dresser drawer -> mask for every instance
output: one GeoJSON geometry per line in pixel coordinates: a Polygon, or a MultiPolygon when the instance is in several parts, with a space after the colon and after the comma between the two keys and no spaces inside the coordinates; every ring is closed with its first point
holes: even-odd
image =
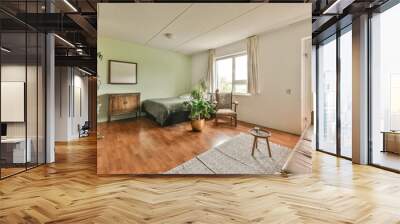
{"type": "Polygon", "coordinates": [[[139,111],[140,105],[140,94],[138,93],[130,93],[128,94],[115,94],[109,95],[109,121],[111,118],[111,116],[128,114],[132,113],[136,113],[139,111]]]}
{"type": "Polygon", "coordinates": [[[123,110],[128,111],[137,110],[135,109],[139,108],[139,97],[134,95],[124,96],[122,104],[123,110]]]}

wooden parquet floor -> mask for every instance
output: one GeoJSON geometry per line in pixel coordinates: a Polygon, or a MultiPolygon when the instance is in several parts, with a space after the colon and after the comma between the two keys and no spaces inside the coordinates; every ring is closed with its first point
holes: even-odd
{"type": "MultiPolygon", "coordinates": [[[[161,127],[153,121],[146,118],[140,118],[101,123],[98,126],[100,132],[105,138],[98,140],[97,161],[97,170],[98,174],[160,174],[174,168],[242,132],[246,132],[254,126],[243,122],[239,122],[237,128],[225,124],[215,125],[213,120],[207,121],[205,129],[201,132],[192,132],[190,122],[184,122],[173,126],[161,127]]],[[[268,129],[273,133],[270,139],[271,142],[291,148],[295,146],[298,141],[299,136],[272,129],[268,129]]],[[[249,154],[251,149],[249,146],[249,154]]]]}
{"type": "Polygon", "coordinates": [[[275,176],[266,176],[256,177],[248,176],[226,177],[171,177],[129,176],[125,175],[113,176],[96,176],[96,142],[93,138],[82,141],[57,145],[57,163],[40,167],[10,178],[0,181],[0,223],[165,223],[316,223],[368,223],[375,224],[400,223],[400,175],[367,166],[352,165],[350,161],[340,159],[321,153],[316,153],[314,160],[314,174],[287,177],[275,176]]]}

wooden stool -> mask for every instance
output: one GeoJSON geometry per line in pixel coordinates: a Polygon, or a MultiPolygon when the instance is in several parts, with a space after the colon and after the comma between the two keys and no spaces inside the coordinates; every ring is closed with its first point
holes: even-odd
{"type": "Polygon", "coordinates": [[[265,139],[267,143],[268,153],[269,153],[269,157],[272,157],[271,150],[269,142],[269,137],[271,137],[271,133],[270,132],[266,130],[262,130],[255,128],[254,128],[250,130],[249,133],[254,136],[254,140],[252,150],[252,156],[254,156],[254,152],[257,147],[258,150],[258,138],[265,139]]]}

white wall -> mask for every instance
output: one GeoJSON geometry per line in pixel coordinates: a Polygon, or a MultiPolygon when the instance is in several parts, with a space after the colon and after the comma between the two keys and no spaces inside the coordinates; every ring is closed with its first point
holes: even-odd
{"type": "MultiPolygon", "coordinates": [[[[86,76],[82,76],[81,73],[76,73],[76,69],[75,71],[74,82],[73,84],[75,88],[75,93],[72,94],[77,94],[77,88],[80,89],[81,93],[80,101],[81,107],[81,114],[78,107],[77,106],[78,102],[75,103],[75,107],[73,109],[75,108],[75,113],[72,113],[71,128],[72,126],[71,134],[72,138],[79,138],[78,125],[78,124],[83,125],[85,121],[88,121],[88,104],[89,106],[88,97],[88,77],[86,76]]],[[[74,101],[78,100],[76,96],[74,101]]]]}
{"type": "MultiPolygon", "coordinates": [[[[20,108],[22,113],[26,112],[26,119],[21,122],[7,122],[7,137],[12,138],[19,138],[27,136],[30,140],[31,158],[35,163],[37,157],[39,163],[44,163],[45,155],[44,157],[45,149],[45,117],[43,112],[45,108],[44,101],[45,100],[44,93],[44,76],[41,66],[34,66],[17,63],[6,63],[1,66],[1,81],[4,82],[10,81],[11,82],[24,82],[26,87],[26,97],[24,105],[27,105],[20,108]]],[[[12,110],[14,109],[5,107],[0,109],[3,111],[12,110]]],[[[15,111],[7,111],[12,113],[15,111]]],[[[2,97],[8,97],[6,96],[2,95],[2,97]]],[[[24,90],[20,93],[23,94],[24,90]]]]}
{"type": "Polygon", "coordinates": [[[68,139],[69,127],[68,123],[69,113],[68,109],[70,104],[68,103],[69,99],[68,91],[70,81],[70,77],[68,74],[68,67],[56,67],[55,70],[55,128],[55,141],[67,141],[68,139]]]}
{"type": "Polygon", "coordinates": [[[88,78],[81,75],[83,74],[76,69],[72,69],[71,67],[56,67],[55,98],[55,141],[67,141],[79,138],[78,137],[78,124],[83,125],[84,122],[88,120],[88,78]],[[82,114],[80,114],[78,110],[74,105],[74,101],[76,92],[74,91],[77,87],[81,89],[81,96],[82,114]]]}
{"type": "MultiPolygon", "coordinates": [[[[37,114],[35,114],[37,105],[36,104],[37,99],[36,92],[36,88],[27,88],[27,107],[32,107],[27,109],[27,122],[7,122],[7,133],[8,137],[25,137],[25,130],[27,124],[28,126],[28,137],[34,133],[37,134],[36,132],[37,114]]],[[[32,66],[28,66],[17,64],[6,64],[1,66],[1,81],[7,82],[8,81],[14,82],[14,81],[27,83],[26,80],[26,74],[29,74],[28,81],[29,87],[36,86],[36,80],[32,80],[31,74],[36,74],[36,67],[32,66]]],[[[7,110],[7,108],[1,108],[1,110],[7,110]]],[[[21,109],[24,110],[24,108],[21,109]]]]}
{"type": "MultiPolygon", "coordinates": [[[[259,35],[259,72],[261,93],[259,95],[245,96],[235,96],[239,102],[238,113],[238,119],[247,122],[252,123],[271,128],[297,134],[301,134],[301,39],[311,35],[311,21],[308,20],[293,24],[259,35]]],[[[196,83],[202,78],[206,76],[207,66],[207,52],[202,52],[192,56],[192,84],[196,83]]],[[[246,50],[246,40],[242,40],[216,49],[216,57],[244,51],[246,50]]]]}
{"type": "Polygon", "coordinates": [[[208,58],[208,53],[206,52],[203,52],[199,53],[192,55],[192,72],[191,70],[192,77],[192,86],[194,86],[199,83],[199,81],[207,76],[208,58]]]}

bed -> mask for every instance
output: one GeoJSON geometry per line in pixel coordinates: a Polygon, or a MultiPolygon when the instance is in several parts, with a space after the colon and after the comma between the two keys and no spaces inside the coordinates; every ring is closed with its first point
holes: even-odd
{"type": "Polygon", "coordinates": [[[184,102],[189,100],[187,99],[189,98],[180,96],[180,97],[159,98],[155,99],[151,99],[145,100],[142,104],[142,109],[146,114],[150,118],[155,121],[162,126],[165,126],[175,124],[189,120],[189,110],[184,106],[184,102]]]}

